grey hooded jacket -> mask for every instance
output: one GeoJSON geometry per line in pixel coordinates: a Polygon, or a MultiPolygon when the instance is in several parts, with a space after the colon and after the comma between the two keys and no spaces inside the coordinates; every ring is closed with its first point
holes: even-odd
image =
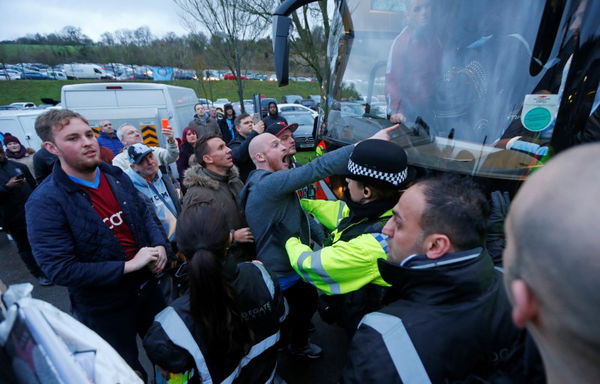
{"type": "Polygon", "coordinates": [[[277,171],[255,170],[251,172],[242,192],[241,198],[245,209],[246,219],[255,239],[258,259],[264,263],[278,279],[295,273],[290,264],[288,256],[280,239],[275,239],[271,235],[276,227],[283,226],[291,233],[298,234],[305,245],[310,243],[310,222],[306,213],[302,210],[296,190],[306,185],[332,175],[345,173],[349,156],[353,149],[354,145],[349,145],[332,152],[327,153],[307,164],[297,168],[277,171]]]}

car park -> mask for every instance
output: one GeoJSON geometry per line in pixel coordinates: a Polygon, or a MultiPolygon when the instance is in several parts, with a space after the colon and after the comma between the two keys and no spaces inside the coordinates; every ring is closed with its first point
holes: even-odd
{"type": "Polygon", "coordinates": [[[296,147],[300,149],[308,149],[316,147],[313,135],[315,117],[310,113],[304,111],[300,112],[296,111],[282,112],[281,114],[288,122],[288,124],[296,123],[299,125],[293,135],[296,143],[296,147]]]}
{"type": "Polygon", "coordinates": [[[283,103],[278,105],[279,111],[282,112],[302,112],[309,113],[314,117],[318,116],[318,112],[315,111],[307,107],[300,104],[291,104],[283,103]]]}

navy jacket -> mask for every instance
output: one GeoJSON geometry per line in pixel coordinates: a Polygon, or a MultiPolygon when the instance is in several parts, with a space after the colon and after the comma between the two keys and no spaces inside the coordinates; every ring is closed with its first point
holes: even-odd
{"type": "MultiPolygon", "coordinates": [[[[129,305],[135,299],[139,286],[151,276],[147,269],[124,275],[123,270],[127,257],[117,239],[96,213],[87,194],[67,176],[57,162],[52,173],[32,194],[26,204],[26,214],[28,233],[34,256],[42,270],[55,283],[69,288],[73,310],[88,313],[111,311],[129,305]]],[[[167,242],[146,204],[139,196],[129,178],[118,168],[102,162],[99,167],[104,174],[123,212],[124,219],[130,228],[139,247],[166,246],[167,242]]]]}

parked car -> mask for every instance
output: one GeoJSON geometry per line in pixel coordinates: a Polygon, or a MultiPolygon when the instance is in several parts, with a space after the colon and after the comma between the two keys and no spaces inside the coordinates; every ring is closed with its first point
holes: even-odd
{"type": "MultiPolygon", "coordinates": [[[[253,114],[254,112],[254,104],[252,99],[244,99],[244,104],[245,112],[249,114],[253,114]]],[[[237,116],[241,113],[241,107],[239,102],[233,102],[232,105],[237,116]]]]}
{"type": "Polygon", "coordinates": [[[219,98],[214,101],[213,106],[216,108],[224,108],[225,103],[226,104],[230,104],[231,102],[226,98],[219,98]]]}
{"type": "Polygon", "coordinates": [[[191,70],[179,70],[174,73],[174,77],[175,79],[184,80],[196,80],[198,79],[196,74],[195,71],[191,70]]]}
{"type": "Polygon", "coordinates": [[[4,70],[3,68],[1,71],[0,69],[0,80],[17,80],[21,78],[21,76],[20,72],[8,69],[4,70]]]}
{"type": "Polygon", "coordinates": [[[310,99],[304,99],[300,101],[300,104],[306,107],[316,111],[318,107],[317,108],[317,104],[314,100],[310,99]]]}
{"type": "Polygon", "coordinates": [[[314,116],[310,113],[304,111],[300,112],[296,111],[291,112],[282,112],[281,114],[288,122],[288,124],[297,123],[299,126],[293,135],[296,143],[296,147],[300,149],[311,148],[315,148],[315,143],[313,135],[313,131],[315,120],[314,116]]]}
{"type": "Polygon", "coordinates": [[[261,118],[264,118],[268,113],[268,104],[272,102],[275,102],[277,105],[277,100],[273,98],[261,98],[260,101],[260,112],[261,118]]]}
{"type": "Polygon", "coordinates": [[[212,107],[213,103],[212,101],[206,98],[198,98],[198,104],[201,104],[206,108],[212,107]]]}
{"type": "Polygon", "coordinates": [[[341,115],[344,116],[362,116],[364,113],[364,107],[362,104],[354,102],[340,102],[340,107],[341,115]]]}
{"type": "MultiPolygon", "coordinates": [[[[236,80],[236,78],[232,73],[228,72],[223,75],[223,79],[226,80],[236,80]]],[[[240,77],[243,80],[249,80],[249,77],[245,75],[241,74],[240,77]]]]}
{"type": "Polygon", "coordinates": [[[52,79],[51,77],[43,73],[34,71],[25,71],[21,73],[21,79],[40,80],[47,80],[52,79]]]}
{"type": "Polygon", "coordinates": [[[13,107],[19,109],[28,109],[35,108],[36,106],[36,104],[32,102],[14,102],[8,105],[11,107],[13,107]]]}
{"type": "Polygon", "coordinates": [[[319,106],[321,102],[321,96],[319,95],[309,95],[308,98],[312,100],[319,106]]]}
{"type": "Polygon", "coordinates": [[[47,75],[56,80],[67,80],[67,77],[65,73],[61,71],[49,71],[47,74],[47,75]]]}
{"type": "Polygon", "coordinates": [[[315,111],[303,105],[299,104],[283,104],[283,103],[278,105],[279,111],[282,112],[304,112],[309,113],[314,117],[318,116],[318,112],[315,111]]]}
{"type": "Polygon", "coordinates": [[[289,103],[291,104],[296,103],[300,103],[300,102],[303,98],[299,95],[284,95],[282,99],[282,103],[289,103]]]}

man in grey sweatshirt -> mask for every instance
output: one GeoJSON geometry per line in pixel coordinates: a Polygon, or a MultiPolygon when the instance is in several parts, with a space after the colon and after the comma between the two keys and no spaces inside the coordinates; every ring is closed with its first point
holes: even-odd
{"type": "MultiPolygon", "coordinates": [[[[318,358],[321,354],[321,348],[308,342],[308,330],[312,316],[316,310],[318,295],[314,287],[302,281],[290,265],[289,259],[281,241],[273,233],[282,231],[297,234],[305,244],[310,244],[310,222],[306,213],[302,210],[296,190],[331,175],[343,173],[354,146],[350,145],[328,153],[301,167],[289,169],[287,148],[273,134],[263,133],[252,139],[249,146],[249,153],[257,169],[251,172],[241,193],[241,197],[249,227],[254,235],[258,259],[264,263],[277,278],[289,305],[290,313],[284,325],[284,335],[289,343],[288,351],[295,355],[310,358],[318,358]]],[[[398,126],[394,126],[380,131],[370,138],[376,139],[390,140],[390,132],[398,126]]]]}

